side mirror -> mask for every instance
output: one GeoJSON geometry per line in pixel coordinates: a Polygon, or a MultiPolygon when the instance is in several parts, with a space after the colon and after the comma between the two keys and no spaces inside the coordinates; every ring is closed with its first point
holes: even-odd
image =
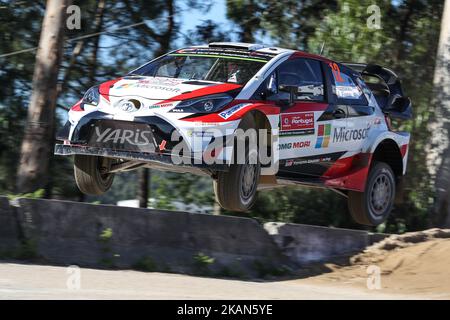
{"type": "Polygon", "coordinates": [[[282,92],[287,92],[290,94],[289,97],[289,105],[295,104],[294,103],[297,97],[298,91],[299,93],[299,88],[298,86],[290,85],[279,85],[278,90],[282,92]]]}
{"type": "Polygon", "coordinates": [[[273,95],[278,93],[278,89],[276,85],[276,73],[272,73],[267,80],[266,83],[264,90],[260,93],[261,96],[264,100],[273,95]]]}

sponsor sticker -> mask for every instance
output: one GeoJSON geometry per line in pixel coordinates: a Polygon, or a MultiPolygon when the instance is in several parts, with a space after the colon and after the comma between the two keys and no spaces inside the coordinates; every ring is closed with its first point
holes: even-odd
{"type": "Polygon", "coordinates": [[[214,132],[209,131],[195,130],[187,130],[186,133],[187,136],[190,137],[208,137],[210,138],[214,136],[214,132]]]}
{"type": "Polygon", "coordinates": [[[147,107],[148,109],[163,108],[171,107],[174,105],[171,103],[166,103],[164,104],[160,104],[152,105],[147,107]]]}
{"type": "Polygon", "coordinates": [[[219,113],[219,116],[223,118],[223,119],[227,119],[240,110],[244,108],[249,105],[251,104],[247,103],[244,103],[246,104],[238,104],[229,108],[229,109],[223,111],[219,113]]]}
{"type": "Polygon", "coordinates": [[[148,79],[128,82],[120,84],[116,87],[113,87],[117,90],[120,89],[135,88],[148,89],[165,90],[163,91],[177,92],[182,91],[178,88],[173,88],[179,85],[183,80],[176,79],[158,78],[153,79],[148,79]]]}
{"type": "Polygon", "coordinates": [[[298,141],[296,142],[292,142],[279,144],[279,150],[283,150],[296,149],[306,148],[311,146],[311,141],[298,141]]]}
{"type": "Polygon", "coordinates": [[[285,165],[285,167],[296,166],[303,165],[320,163],[325,162],[331,162],[333,158],[329,157],[316,157],[318,158],[306,159],[292,159],[286,160],[285,165]]]}
{"type": "Polygon", "coordinates": [[[314,129],[314,112],[300,112],[302,113],[297,113],[281,114],[281,130],[280,135],[305,135],[314,134],[315,130],[314,129]]]}
{"type": "Polygon", "coordinates": [[[98,143],[104,143],[111,142],[115,144],[122,144],[127,143],[133,145],[147,145],[151,143],[152,139],[152,132],[144,130],[136,129],[138,130],[120,129],[121,128],[115,129],[107,128],[102,131],[99,127],[95,127],[96,141],[98,143]]]}
{"type": "Polygon", "coordinates": [[[370,127],[368,126],[367,128],[353,129],[346,129],[345,127],[335,128],[334,127],[333,138],[333,142],[342,142],[355,141],[362,140],[366,138],[367,138],[370,127]]]}
{"type": "Polygon", "coordinates": [[[329,144],[331,133],[331,124],[320,124],[318,127],[318,133],[315,147],[316,149],[321,148],[325,148],[329,146],[329,144]]]}
{"type": "Polygon", "coordinates": [[[354,86],[350,86],[346,85],[347,86],[336,86],[336,93],[339,98],[343,98],[358,99],[362,94],[361,89],[360,91],[359,87],[354,86]]]}

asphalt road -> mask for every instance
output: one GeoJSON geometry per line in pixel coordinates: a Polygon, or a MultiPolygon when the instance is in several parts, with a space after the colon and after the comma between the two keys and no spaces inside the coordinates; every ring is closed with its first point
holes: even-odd
{"type": "Polygon", "coordinates": [[[7,263],[0,263],[0,299],[402,299],[421,298],[417,296],[405,296],[387,293],[380,290],[369,290],[362,287],[356,287],[346,283],[329,283],[317,282],[310,278],[284,281],[264,282],[232,280],[197,277],[176,274],[148,273],[133,271],[117,271],[86,269],[69,269],[65,267],[61,267],[7,263]]]}

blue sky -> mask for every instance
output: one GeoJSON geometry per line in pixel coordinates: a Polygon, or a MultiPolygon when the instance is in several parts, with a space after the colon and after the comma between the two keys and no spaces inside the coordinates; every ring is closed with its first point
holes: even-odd
{"type": "Polygon", "coordinates": [[[213,0],[212,3],[211,8],[209,12],[205,14],[197,10],[185,10],[182,12],[181,27],[181,32],[185,33],[186,31],[194,29],[196,25],[201,24],[201,20],[210,20],[214,21],[219,24],[230,25],[226,18],[226,7],[225,0],[213,0]]]}
{"type": "MultiPolygon", "coordinates": [[[[234,23],[227,20],[226,15],[226,5],[225,0],[211,0],[211,6],[210,11],[206,13],[206,14],[198,10],[184,10],[181,15],[182,17],[180,23],[180,33],[185,34],[190,30],[192,30],[204,20],[211,20],[223,27],[224,30],[232,30],[231,37],[232,42],[239,40],[235,38],[238,27],[234,23]]],[[[268,45],[273,45],[272,40],[268,35],[263,37],[263,36],[257,34],[256,38],[268,45]]]]}
{"type": "MultiPolygon", "coordinates": [[[[181,9],[180,12],[181,14],[178,22],[180,23],[180,33],[186,35],[190,31],[194,30],[196,26],[200,24],[205,20],[211,20],[220,25],[225,29],[229,29],[232,28],[232,24],[226,19],[226,7],[225,0],[213,0],[210,9],[207,13],[202,12],[201,10],[189,9],[184,2],[179,1],[181,9]]],[[[114,39],[105,35],[102,39],[102,46],[108,46],[113,43],[114,39]]],[[[100,51],[101,59],[108,59],[109,52],[106,48],[100,51]]],[[[172,44],[174,48],[183,46],[182,36],[177,41],[172,44]]],[[[68,115],[58,109],[58,113],[64,118],[68,115]]],[[[147,61],[138,61],[134,67],[136,67],[147,61]]]]}

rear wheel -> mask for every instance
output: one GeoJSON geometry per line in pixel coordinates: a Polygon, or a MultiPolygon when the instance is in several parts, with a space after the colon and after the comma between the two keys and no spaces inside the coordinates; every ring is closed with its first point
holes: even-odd
{"type": "Polygon", "coordinates": [[[384,222],[389,215],[392,209],[395,197],[396,186],[394,173],[388,164],[381,162],[375,162],[371,167],[364,192],[360,192],[350,191],[348,194],[348,202],[349,210],[353,218],[357,223],[370,226],[375,226],[384,222]]]}
{"type": "Polygon", "coordinates": [[[95,156],[79,155],[75,155],[74,168],[74,174],[76,183],[81,192],[88,195],[101,195],[111,188],[114,178],[114,173],[108,173],[111,163],[111,159],[95,156]]]}
{"type": "MultiPolygon", "coordinates": [[[[228,172],[218,172],[217,179],[213,181],[216,200],[222,208],[232,211],[248,211],[253,205],[256,200],[257,188],[259,182],[260,172],[260,165],[258,157],[258,146],[247,143],[245,147],[245,154],[243,163],[240,162],[231,164],[228,172]]],[[[249,115],[240,123],[240,128],[244,130],[256,128],[256,123],[253,116],[249,115]]],[[[236,148],[234,158],[237,159],[236,148]]]]}

